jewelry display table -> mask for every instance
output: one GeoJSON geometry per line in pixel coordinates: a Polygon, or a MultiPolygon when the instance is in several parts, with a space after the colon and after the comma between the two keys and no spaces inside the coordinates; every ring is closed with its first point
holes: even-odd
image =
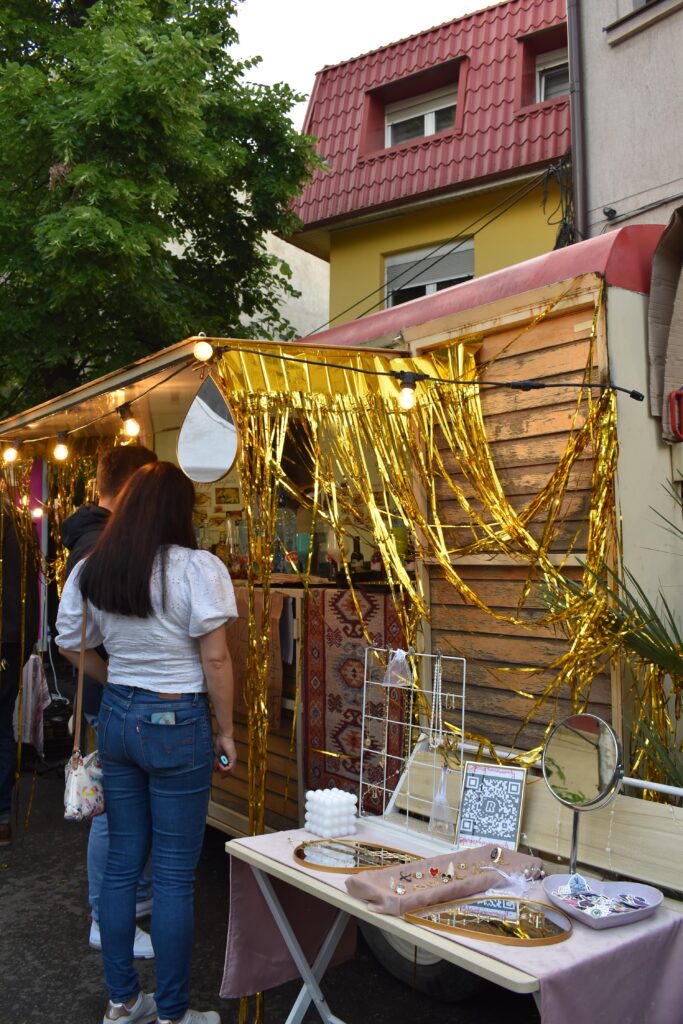
{"type": "MultiPolygon", "coordinates": [[[[345,1024],[329,1009],[319,984],[350,919],[366,921],[412,944],[517,993],[534,993],[544,1024],[569,1024],[592,1020],[607,1024],[683,1024],[683,916],[661,906],[651,918],[620,928],[598,931],[575,922],[572,937],[560,944],[538,948],[516,947],[437,932],[393,916],[375,913],[345,890],[345,875],[299,867],[292,856],[296,845],[312,837],[304,829],[232,840],[225,845],[232,858],[230,916],[226,962],[221,995],[228,999],[272,987],[299,975],[304,983],[285,1024],[300,1024],[311,1002],[325,1024],[345,1024]],[[302,920],[320,925],[328,914],[323,932],[315,939],[302,928],[302,920]]],[[[362,823],[353,838],[399,847],[395,836],[388,840],[386,830],[362,823]]],[[[412,835],[405,837],[405,849],[428,857],[434,851],[412,835]]],[[[529,890],[530,898],[548,902],[539,883],[529,890]]]]}

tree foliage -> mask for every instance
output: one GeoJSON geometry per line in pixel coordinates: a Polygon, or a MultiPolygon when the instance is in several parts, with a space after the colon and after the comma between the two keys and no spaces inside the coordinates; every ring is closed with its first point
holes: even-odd
{"type": "Polygon", "coordinates": [[[218,336],[287,336],[287,328],[278,311],[278,299],[291,290],[289,268],[266,252],[263,237],[268,230],[285,236],[296,226],[290,206],[315,161],[310,140],[297,134],[286,114],[299,98],[286,84],[263,88],[247,81],[253,61],[237,61],[229,52],[237,36],[231,20],[237,5],[229,0],[3,0],[0,10],[0,306],[0,385],[5,413],[46,398],[199,331],[218,336]]]}

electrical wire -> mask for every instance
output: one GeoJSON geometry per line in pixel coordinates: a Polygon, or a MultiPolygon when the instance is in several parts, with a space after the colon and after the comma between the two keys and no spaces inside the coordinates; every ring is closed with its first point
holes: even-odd
{"type": "MultiPolygon", "coordinates": [[[[489,217],[502,206],[507,206],[499,215],[505,212],[541,184],[552,169],[553,164],[529,182],[525,183],[512,193],[504,198],[457,233],[438,245],[429,255],[422,258],[418,263],[418,267],[427,262],[437,265],[440,261],[450,255],[464,242],[475,236],[494,220],[488,221],[478,229],[473,230],[481,221],[489,217]],[[451,246],[435,261],[434,255],[445,246],[451,246]]],[[[362,303],[380,293],[384,293],[385,285],[381,285],[368,293],[327,321],[306,334],[304,338],[310,337],[329,326],[336,320],[353,310],[362,303]]],[[[396,276],[395,281],[400,282],[404,287],[417,277],[421,271],[417,272],[405,281],[401,281],[405,275],[416,270],[417,266],[413,265],[396,276]]],[[[356,319],[367,314],[376,304],[355,318],[356,319]]]]}
{"type": "MultiPolygon", "coordinates": [[[[229,351],[240,354],[247,354],[289,362],[340,370],[370,376],[392,377],[402,384],[413,385],[418,382],[426,381],[436,384],[449,384],[457,386],[470,387],[476,384],[479,388],[501,388],[528,392],[528,391],[554,388],[578,390],[584,389],[611,390],[624,393],[636,401],[644,401],[644,396],[640,391],[621,386],[613,383],[526,380],[507,381],[446,378],[436,377],[429,374],[402,370],[373,370],[341,364],[276,353],[240,346],[218,346],[215,351],[219,354],[229,351]]],[[[188,356],[188,361],[131,401],[132,404],[171,379],[177,374],[192,364],[188,356]]],[[[66,432],[72,434],[94,424],[118,411],[112,410],[66,432]]],[[[48,440],[55,435],[49,434],[42,437],[25,439],[27,444],[48,440]]],[[[7,443],[8,438],[0,438],[1,443],[7,443]]]]}
{"type": "Polygon", "coordinates": [[[291,362],[334,369],[371,376],[393,377],[402,383],[406,382],[415,383],[423,381],[439,384],[449,384],[461,386],[471,386],[476,384],[480,387],[503,388],[524,391],[538,390],[548,388],[611,390],[622,392],[637,401],[641,401],[645,398],[641,392],[611,383],[576,382],[527,380],[509,381],[484,381],[473,379],[441,378],[424,373],[399,370],[373,370],[346,365],[247,348],[230,346],[221,346],[216,350],[220,353],[228,351],[243,354],[249,354],[291,362]]]}

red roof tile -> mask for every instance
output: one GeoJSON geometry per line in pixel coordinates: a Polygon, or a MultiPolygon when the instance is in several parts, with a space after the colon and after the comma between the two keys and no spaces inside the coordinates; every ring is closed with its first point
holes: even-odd
{"type": "Polygon", "coordinates": [[[372,52],[318,71],[303,130],[319,138],[317,148],[328,164],[328,173],[317,172],[295,206],[306,228],[383,206],[409,202],[411,198],[465,187],[475,180],[505,176],[552,160],[566,153],[570,142],[569,97],[521,108],[519,101],[519,39],[566,22],[566,0],[509,0],[500,4],[425,31],[372,52]],[[362,121],[366,92],[455,59],[467,61],[466,85],[457,102],[461,108],[457,129],[384,150],[360,152],[362,121]]]}

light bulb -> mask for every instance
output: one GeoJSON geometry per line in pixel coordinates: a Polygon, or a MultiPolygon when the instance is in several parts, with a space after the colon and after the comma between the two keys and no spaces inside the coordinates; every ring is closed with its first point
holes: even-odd
{"type": "Polygon", "coordinates": [[[131,437],[137,437],[141,430],[139,422],[132,416],[123,420],[123,430],[126,436],[131,437]]]}
{"type": "Polygon", "coordinates": [[[196,359],[201,362],[205,362],[211,359],[214,353],[213,347],[207,340],[200,340],[195,343],[193,350],[193,354],[196,359]]]}
{"type": "Polygon", "coordinates": [[[69,452],[67,445],[64,443],[65,439],[65,435],[62,434],[58,435],[58,440],[53,449],[53,457],[59,461],[63,461],[68,458],[69,452]]]}
{"type": "Polygon", "coordinates": [[[132,413],[130,403],[124,403],[117,409],[122,421],[122,430],[125,435],[132,438],[138,436],[140,432],[140,425],[132,413]]]}
{"type": "Polygon", "coordinates": [[[415,385],[410,385],[404,384],[399,392],[398,401],[399,408],[404,411],[410,411],[415,407],[416,399],[415,385]]]}
{"type": "Polygon", "coordinates": [[[3,459],[5,463],[13,463],[18,457],[18,452],[17,448],[10,444],[3,452],[3,459]]]}
{"type": "Polygon", "coordinates": [[[31,510],[31,514],[32,518],[36,520],[40,520],[43,516],[43,509],[40,507],[36,507],[31,510]]]}

